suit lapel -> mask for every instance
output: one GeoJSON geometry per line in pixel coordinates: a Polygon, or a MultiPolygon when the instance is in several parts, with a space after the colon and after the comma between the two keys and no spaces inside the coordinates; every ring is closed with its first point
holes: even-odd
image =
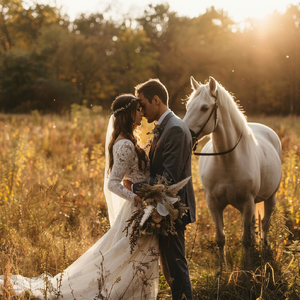
{"type": "Polygon", "coordinates": [[[163,120],[161,124],[162,130],[162,132],[164,128],[167,123],[172,116],[174,116],[174,114],[171,110],[165,117],[163,120]]]}
{"type": "Polygon", "coordinates": [[[150,164],[152,163],[153,155],[155,151],[156,146],[162,134],[165,127],[165,126],[170,118],[174,115],[172,111],[170,111],[165,117],[160,125],[161,129],[161,131],[159,137],[153,139],[153,141],[150,148],[149,155],[150,160],[150,164]]]}

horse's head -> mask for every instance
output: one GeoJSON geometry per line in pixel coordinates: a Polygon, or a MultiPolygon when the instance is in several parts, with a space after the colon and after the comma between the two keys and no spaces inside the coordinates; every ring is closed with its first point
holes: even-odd
{"type": "Polygon", "coordinates": [[[198,82],[191,76],[191,86],[193,90],[192,94],[187,102],[186,108],[187,110],[183,120],[187,125],[192,133],[193,139],[199,139],[204,136],[211,133],[215,128],[217,124],[217,83],[213,77],[209,77],[209,83],[204,85],[198,82]]]}

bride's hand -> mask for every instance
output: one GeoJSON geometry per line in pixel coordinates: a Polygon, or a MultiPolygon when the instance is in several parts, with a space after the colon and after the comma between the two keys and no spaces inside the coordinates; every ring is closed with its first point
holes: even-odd
{"type": "Polygon", "coordinates": [[[134,205],[137,206],[140,204],[141,204],[142,201],[140,197],[138,195],[134,197],[134,205]]]}
{"type": "Polygon", "coordinates": [[[123,181],[123,185],[129,190],[131,191],[131,187],[133,183],[131,181],[127,180],[124,179],[123,181]]]}

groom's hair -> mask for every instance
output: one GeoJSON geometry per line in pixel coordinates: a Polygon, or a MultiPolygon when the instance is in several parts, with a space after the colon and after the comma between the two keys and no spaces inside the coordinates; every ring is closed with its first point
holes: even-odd
{"type": "Polygon", "coordinates": [[[143,83],[138,84],[135,88],[135,95],[138,97],[139,94],[143,93],[144,97],[151,103],[154,96],[158,96],[164,104],[168,106],[169,96],[168,92],[165,86],[161,83],[159,79],[149,79],[149,80],[143,83]]]}

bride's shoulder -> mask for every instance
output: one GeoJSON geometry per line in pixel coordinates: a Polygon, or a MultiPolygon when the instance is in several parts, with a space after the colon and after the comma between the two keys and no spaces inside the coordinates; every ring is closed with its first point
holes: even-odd
{"type": "Polygon", "coordinates": [[[132,141],[128,139],[124,138],[125,139],[120,139],[115,142],[114,147],[113,145],[114,150],[123,150],[121,149],[125,150],[128,149],[132,150],[133,148],[133,151],[135,147],[132,141]]]}
{"type": "Polygon", "coordinates": [[[114,144],[113,149],[113,153],[115,161],[122,161],[120,162],[129,161],[136,156],[136,152],[135,154],[135,149],[134,145],[130,140],[126,139],[120,139],[114,144]]]}

